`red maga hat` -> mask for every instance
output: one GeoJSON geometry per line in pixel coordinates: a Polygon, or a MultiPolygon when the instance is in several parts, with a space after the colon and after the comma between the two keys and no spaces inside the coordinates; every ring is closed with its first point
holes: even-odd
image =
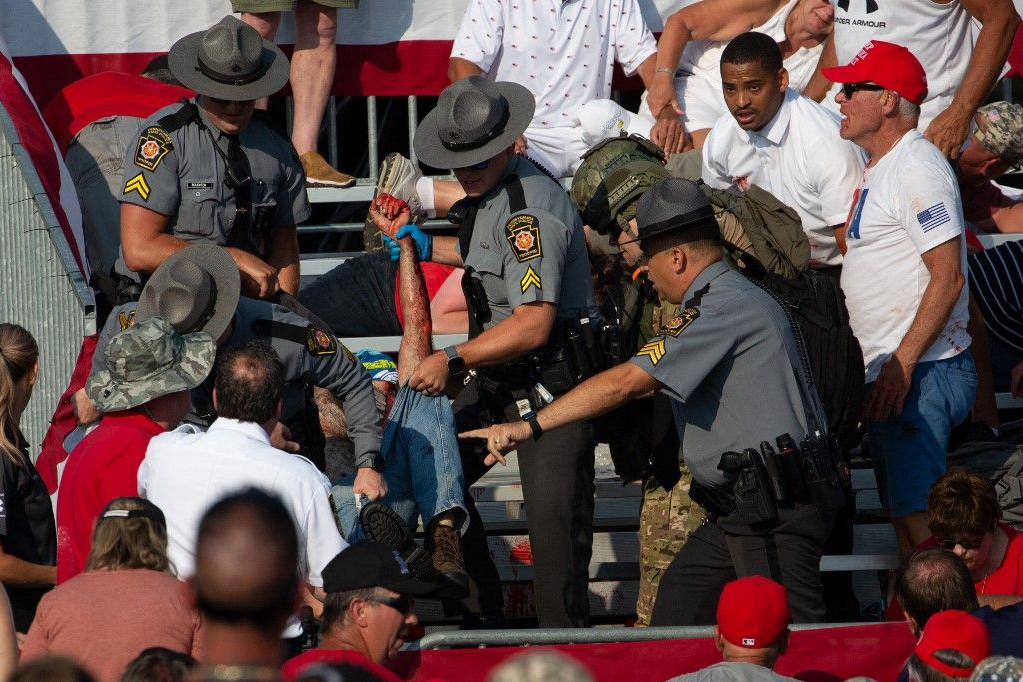
{"type": "Polygon", "coordinates": [[[844,66],[831,67],[822,69],[821,73],[832,82],[841,83],[850,83],[871,82],[895,92],[906,99],[918,105],[924,101],[927,91],[927,83],[925,71],[917,58],[906,47],[878,40],[872,40],[862,47],[850,63],[844,66]]]}
{"type": "Polygon", "coordinates": [[[777,582],[761,576],[750,576],[730,582],[723,589],[717,608],[717,625],[719,633],[731,644],[747,648],[762,648],[774,643],[787,628],[790,621],[790,613],[787,601],[787,590],[777,582]]]}
{"type": "Polygon", "coordinates": [[[991,649],[988,629],[980,619],[963,611],[947,610],[936,613],[927,620],[922,636],[913,651],[922,661],[935,670],[954,678],[969,678],[975,666],[990,655],[991,649]],[[945,663],[935,657],[934,652],[945,649],[952,649],[964,654],[973,661],[974,665],[962,668],[945,663]]]}

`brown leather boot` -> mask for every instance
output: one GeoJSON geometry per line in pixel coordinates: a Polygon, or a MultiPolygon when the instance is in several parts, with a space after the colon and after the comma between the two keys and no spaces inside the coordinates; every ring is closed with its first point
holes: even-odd
{"type": "Polygon", "coordinates": [[[306,183],[313,187],[337,187],[344,188],[353,186],[356,182],[356,178],[333,168],[320,154],[313,150],[304,154],[299,158],[306,176],[306,183]]]}
{"type": "Polygon", "coordinates": [[[425,545],[426,551],[432,553],[433,566],[440,577],[442,586],[439,591],[443,593],[443,598],[454,599],[462,599],[469,595],[469,580],[465,571],[464,562],[461,551],[460,537],[458,531],[451,527],[431,521],[426,530],[425,545]]]}

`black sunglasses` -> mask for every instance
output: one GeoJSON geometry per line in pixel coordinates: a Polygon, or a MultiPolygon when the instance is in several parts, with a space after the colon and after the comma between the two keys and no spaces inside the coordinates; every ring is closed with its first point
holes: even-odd
{"type": "Polygon", "coordinates": [[[967,539],[963,539],[949,538],[934,536],[935,543],[940,547],[952,551],[957,544],[965,550],[971,550],[979,548],[983,544],[984,536],[967,539]]]}
{"type": "Polygon", "coordinates": [[[364,601],[371,602],[387,606],[396,610],[403,614],[408,614],[412,612],[414,604],[414,599],[406,595],[403,595],[395,598],[389,597],[369,597],[364,599],[364,601]]]}
{"type": "Polygon", "coordinates": [[[461,170],[480,171],[486,169],[489,165],[490,158],[472,165],[460,167],[456,170],[461,170]]]}
{"type": "Polygon", "coordinates": [[[841,89],[846,99],[851,99],[854,93],[858,91],[881,91],[886,89],[884,87],[871,83],[861,82],[859,83],[843,83],[841,89]]]}

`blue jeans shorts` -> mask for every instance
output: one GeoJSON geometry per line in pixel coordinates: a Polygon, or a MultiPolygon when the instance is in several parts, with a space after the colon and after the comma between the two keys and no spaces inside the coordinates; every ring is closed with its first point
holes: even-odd
{"type": "MultiPolygon", "coordinates": [[[[873,421],[868,424],[870,450],[882,504],[894,518],[926,510],[926,498],[932,484],[945,472],[948,441],[950,430],[965,419],[974,401],[977,382],[977,375],[971,353],[967,350],[951,358],[919,363],[913,372],[911,386],[898,417],[873,421]]],[[[867,384],[867,392],[873,387],[867,384]]]]}

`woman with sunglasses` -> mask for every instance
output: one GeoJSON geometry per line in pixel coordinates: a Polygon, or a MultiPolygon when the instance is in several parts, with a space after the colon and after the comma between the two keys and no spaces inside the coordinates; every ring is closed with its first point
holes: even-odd
{"type": "Polygon", "coordinates": [[[111,501],[97,520],[85,571],[62,584],[43,597],[22,649],[22,660],[28,660],[54,654],[67,656],[82,664],[101,682],[117,682],[128,663],[146,648],[161,647],[199,657],[199,616],[188,602],[167,553],[167,531],[163,512],[149,501],[135,497],[120,497],[111,501]]]}
{"type": "Polygon", "coordinates": [[[1023,534],[1001,520],[1001,511],[994,485],[979,473],[955,466],[934,483],[928,495],[927,506],[928,526],[933,536],[920,546],[940,546],[953,552],[965,562],[974,581],[980,606],[989,605],[996,609],[1023,600],[1023,534]]]}

